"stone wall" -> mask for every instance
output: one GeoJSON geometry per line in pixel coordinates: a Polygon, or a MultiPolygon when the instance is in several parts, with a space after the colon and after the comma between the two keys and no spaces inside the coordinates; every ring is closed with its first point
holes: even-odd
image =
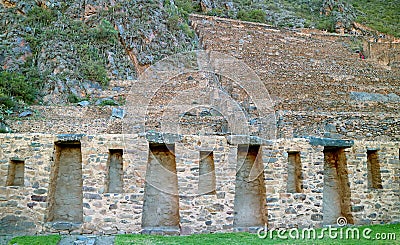
{"type": "MultiPolygon", "coordinates": [[[[176,168],[173,164],[165,167],[170,175],[177,179],[177,190],[169,186],[158,186],[153,180],[157,178],[162,179],[163,170],[150,181],[145,178],[152,173],[147,171],[150,167],[149,160],[157,147],[149,151],[149,142],[145,135],[60,135],[38,134],[2,134],[0,138],[0,206],[2,211],[0,218],[0,233],[24,234],[52,233],[71,234],[106,234],[147,232],[153,234],[178,234],[203,233],[221,231],[247,230],[264,222],[271,228],[284,227],[321,227],[324,223],[324,216],[327,211],[323,201],[327,184],[326,165],[326,157],[324,153],[328,146],[322,143],[316,144],[310,139],[301,138],[270,141],[250,141],[250,149],[244,162],[259,162],[263,168],[250,168],[248,176],[257,182],[251,192],[257,202],[257,221],[253,224],[236,225],[235,216],[242,206],[236,205],[235,194],[238,184],[237,174],[241,160],[244,156],[238,146],[242,144],[222,136],[198,136],[182,135],[173,142],[166,142],[163,149],[168,149],[168,159],[175,159],[176,168]],[[67,176],[82,180],[82,198],[77,194],[67,197],[74,200],[82,201],[82,220],[65,218],[51,219],[52,208],[59,199],[52,189],[55,183],[68,180],[57,179],[56,166],[58,160],[60,167],[65,161],[57,157],[59,144],[67,145],[72,142],[80,142],[81,160],[81,177],[78,171],[67,176]],[[150,191],[147,185],[151,186],[165,197],[173,197],[167,206],[160,205],[154,207],[154,212],[162,212],[174,207],[178,212],[174,222],[168,223],[170,217],[154,216],[156,218],[164,217],[166,226],[157,226],[158,219],[153,220],[148,230],[143,225],[144,203],[150,191]],[[106,192],[110,165],[110,149],[123,149],[123,162],[122,191],[117,193],[106,192]],[[212,152],[215,169],[215,191],[210,191],[199,188],[200,178],[208,176],[199,175],[202,152],[212,152]],[[301,177],[302,189],[298,192],[288,192],[287,186],[288,180],[289,152],[299,152],[301,164],[301,177]],[[10,186],[7,182],[10,164],[15,160],[24,161],[24,177],[23,186],[10,186]],[[253,155],[256,148],[260,148],[258,156],[253,155]]],[[[330,148],[341,149],[341,162],[345,162],[347,169],[336,172],[342,175],[347,172],[347,179],[348,193],[341,196],[342,200],[348,199],[348,212],[345,216],[341,207],[341,215],[354,219],[348,223],[361,224],[369,224],[399,222],[400,168],[399,156],[400,142],[355,141],[353,146],[330,148]],[[375,151],[379,163],[382,189],[369,185],[368,151],[375,151]]]]}
{"type": "Polygon", "coordinates": [[[378,62],[383,65],[391,66],[391,67],[395,68],[399,68],[400,66],[400,43],[382,42],[369,42],[367,43],[366,43],[364,48],[366,52],[367,57],[377,61],[378,62]]]}
{"type": "Polygon", "coordinates": [[[363,60],[352,49],[356,36],[331,34],[324,34],[308,29],[304,31],[300,30],[278,29],[264,24],[250,23],[207,16],[191,15],[192,25],[199,37],[203,48],[208,51],[215,51],[234,56],[255,71],[267,89],[273,103],[277,120],[278,134],[279,138],[301,137],[310,135],[322,137],[347,138],[359,140],[400,141],[400,122],[397,109],[400,98],[399,82],[400,78],[400,70],[395,68],[400,56],[398,43],[370,43],[371,57],[363,60]],[[379,63],[379,59],[385,60],[385,66],[379,63]],[[393,67],[386,66],[389,60],[393,67]]]}

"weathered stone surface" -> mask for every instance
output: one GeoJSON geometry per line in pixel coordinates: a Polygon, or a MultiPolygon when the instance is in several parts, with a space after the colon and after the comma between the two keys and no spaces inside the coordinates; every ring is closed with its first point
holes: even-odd
{"type": "Polygon", "coordinates": [[[389,100],[390,99],[386,96],[382,94],[375,93],[359,92],[350,92],[350,97],[352,100],[367,101],[384,102],[388,102],[389,100]]]}
{"type": "Polygon", "coordinates": [[[351,207],[352,211],[353,212],[360,212],[364,210],[364,206],[353,206],[351,207]]]}
{"type": "Polygon", "coordinates": [[[51,178],[48,197],[50,206],[48,221],[57,221],[80,222],[83,220],[83,209],[82,182],[82,152],[80,143],[74,142],[74,144],[65,143],[59,144],[61,143],[56,144],[54,164],[51,170],[51,178]]]}
{"type": "Polygon", "coordinates": [[[92,200],[100,200],[103,198],[98,194],[88,193],[84,193],[84,198],[92,200]]]}
{"type": "Polygon", "coordinates": [[[41,202],[46,202],[47,198],[48,197],[44,196],[32,195],[31,198],[32,201],[41,202]]]}
{"type": "Polygon", "coordinates": [[[238,135],[230,135],[226,137],[229,144],[234,145],[272,145],[272,141],[264,139],[261,138],[256,136],[238,135]]]}
{"type": "Polygon", "coordinates": [[[350,147],[354,145],[354,141],[352,140],[343,140],[327,138],[320,138],[309,136],[304,138],[308,139],[311,145],[318,146],[337,147],[341,147],[343,148],[350,147]]]}
{"type": "Polygon", "coordinates": [[[297,214],[297,211],[292,207],[288,207],[290,208],[285,209],[285,213],[288,214],[297,214]]]}
{"type": "Polygon", "coordinates": [[[319,214],[312,214],[311,216],[311,220],[316,221],[322,221],[323,219],[323,215],[319,214]]]}
{"type": "Polygon", "coordinates": [[[26,117],[34,115],[33,114],[33,112],[31,111],[25,111],[21,113],[18,115],[21,119],[21,117],[26,117]]]}
{"type": "Polygon", "coordinates": [[[81,223],[67,222],[53,222],[52,224],[51,222],[51,227],[56,230],[71,230],[78,229],[81,225],[81,223]]]}
{"type": "Polygon", "coordinates": [[[166,133],[162,133],[151,131],[150,131],[146,133],[146,139],[147,139],[149,143],[162,144],[173,144],[176,142],[177,142],[181,141],[182,137],[182,135],[176,134],[166,133]]]}
{"type": "Polygon", "coordinates": [[[7,216],[3,216],[0,220],[0,235],[15,234],[27,234],[31,232],[32,232],[32,230],[36,228],[36,227],[35,223],[31,221],[31,218],[22,216],[12,215],[5,215],[7,216]]]}
{"type": "Polygon", "coordinates": [[[76,105],[83,107],[85,107],[90,105],[90,102],[88,101],[81,101],[76,105]]]}
{"type": "Polygon", "coordinates": [[[85,134],[60,134],[56,136],[58,137],[57,138],[58,142],[79,142],[82,138],[83,136],[84,138],[85,134]]]}
{"type": "Polygon", "coordinates": [[[120,119],[124,118],[125,114],[125,110],[121,108],[114,108],[112,109],[112,113],[111,117],[120,118],[120,119]]]}

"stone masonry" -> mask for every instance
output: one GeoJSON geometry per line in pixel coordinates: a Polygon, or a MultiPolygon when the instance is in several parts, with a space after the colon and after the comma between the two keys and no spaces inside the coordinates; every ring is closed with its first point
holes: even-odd
{"type": "MultiPolygon", "coordinates": [[[[146,70],[138,81],[113,81],[107,97],[127,99],[125,106],[74,106],[32,107],[33,116],[8,122],[15,133],[0,135],[0,234],[115,234],[134,233],[157,234],[183,234],[242,231],[253,231],[266,225],[270,228],[315,227],[336,224],[337,217],[345,217],[349,223],[358,225],[400,222],[400,139],[398,105],[400,101],[398,58],[391,50],[390,59],[376,56],[376,44],[369,45],[371,59],[363,60],[349,50],[351,36],[276,29],[265,25],[194,15],[190,17],[204,49],[158,63],[146,70]]],[[[397,52],[397,44],[390,48],[397,52]]]]}
{"type": "MultiPolygon", "coordinates": [[[[19,233],[38,234],[42,233],[99,234],[134,233],[145,231],[143,216],[153,215],[155,219],[147,223],[153,228],[146,230],[151,233],[166,233],[171,232],[184,234],[223,231],[244,230],[267,223],[269,227],[319,227],[325,224],[325,215],[332,210],[339,210],[335,217],[339,215],[343,216],[339,202],[323,202],[327,195],[327,181],[324,149],[341,149],[347,169],[347,178],[349,187],[348,198],[348,212],[354,224],[374,224],[400,221],[399,210],[399,142],[355,141],[351,147],[344,148],[341,141],[319,141],[315,139],[281,139],[256,146],[250,146],[249,155],[253,154],[259,148],[258,160],[262,163],[261,174],[256,171],[257,189],[247,194],[260,201],[246,201],[249,206],[258,207],[257,215],[265,213],[265,218],[258,217],[253,224],[249,221],[238,222],[236,214],[252,211],[245,205],[236,205],[239,197],[235,195],[235,186],[240,182],[236,176],[238,158],[242,157],[240,144],[229,138],[222,136],[202,136],[184,135],[173,144],[176,166],[170,165],[171,171],[176,171],[176,187],[168,186],[167,190],[176,190],[171,193],[163,193],[165,188],[146,180],[149,158],[154,150],[144,135],[79,135],[70,142],[80,142],[82,162],[82,176],[77,172],[68,176],[82,179],[82,206],[69,206],[77,213],[82,212],[82,219],[73,216],[53,218],[50,208],[58,201],[51,197],[60,138],[69,142],[63,135],[59,136],[40,134],[7,134],[1,136],[0,195],[1,214],[0,225],[1,233],[19,233]],[[110,149],[123,149],[123,190],[119,193],[105,192],[108,173],[107,165],[110,149]],[[215,193],[198,194],[199,174],[199,158],[202,151],[212,152],[215,166],[215,193]],[[288,174],[288,152],[300,152],[302,179],[302,191],[297,193],[287,192],[288,174]],[[368,149],[376,149],[380,166],[382,188],[369,188],[368,179],[367,154],[368,149]],[[166,216],[155,216],[152,212],[146,214],[146,192],[149,184],[166,200],[176,200],[172,205],[159,201],[151,205],[157,205],[154,212],[162,212],[174,207],[177,212],[173,218],[171,212],[166,212],[166,216]],[[25,162],[24,186],[7,186],[6,179],[11,160],[17,158],[25,162]],[[154,228],[163,217],[163,227],[154,228]]],[[[79,201],[79,196],[66,196],[72,202],[79,201]]],[[[68,181],[59,178],[57,185],[66,185],[68,181]]],[[[157,178],[161,180],[164,173],[160,171],[157,178]]],[[[67,162],[59,162],[60,167],[67,162]]]]}

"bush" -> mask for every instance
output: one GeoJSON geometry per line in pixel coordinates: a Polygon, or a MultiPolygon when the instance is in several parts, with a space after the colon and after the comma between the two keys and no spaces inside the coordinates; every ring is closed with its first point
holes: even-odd
{"type": "Polygon", "coordinates": [[[85,79],[98,82],[103,86],[107,86],[109,81],[109,79],[107,76],[107,72],[104,66],[101,61],[89,59],[85,62],[82,62],[81,67],[81,71],[84,76],[85,79]]]}
{"type": "Polygon", "coordinates": [[[191,29],[187,23],[182,23],[180,26],[180,28],[186,36],[187,35],[190,38],[194,38],[195,35],[193,30],[191,29]]]}
{"type": "Polygon", "coordinates": [[[82,78],[88,80],[100,83],[103,87],[108,86],[109,79],[107,75],[107,71],[105,67],[105,59],[101,56],[100,52],[97,48],[93,47],[89,47],[88,45],[82,45],[80,48],[81,59],[80,66],[80,71],[83,76],[82,78]]]}
{"type": "Polygon", "coordinates": [[[23,75],[18,73],[12,72],[2,71],[0,74],[0,105],[3,105],[7,107],[12,107],[16,105],[18,101],[23,101],[29,104],[34,102],[37,92],[35,84],[30,83],[27,78],[23,75]]]}
{"type": "Polygon", "coordinates": [[[103,106],[116,106],[119,104],[115,102],[116,101],[110,100],[104,100],[98,105],[103,106]]]}
{"type": "Polygon", "coordinates": [[[324,17],[321,17],[316,26],[316,28],[321,30],[325,30],[329,32],[334,32],[335,30],[335,21],[332,17],[328,17],[322,16],[324,17]]]}
{"type": "Polygon", "coordinates": [[[261,9],[255,9],[251,10],[247,10],[249,11],[241,10],[239,11],[237,15],[237,18],[241,20],[246,21],[257,22],[264,23],[266,19],[266,13],[261,9]]]}
{"type": "Polygon", "coordinates": [[[26,18],[25,23],[32,26],[38,26],[36,25],[42,26],[46,26],[52,23],[57,18],[57,14],[53,11],[48,9],[42,8],[38,6],[35,6],[28,12],[26,18]]]}
{"type": "Polygon", "coordinates": [[[179,25],[180,19],[179,15],[173,15],[169,17],[167,21],[167,25],[168,29],[173,30],[177,30],[179,29],[179,25]]]}
{"type": "Polygon", "coordinates": [[[117,37],[118,32],[114,29],[113,25],[108,21],[106,20],[102,20],[98,26],[92,29],[91,30],[90,34],[93,38],[97,40],[106,41],[114,43],[117,41],[117,37]]]}

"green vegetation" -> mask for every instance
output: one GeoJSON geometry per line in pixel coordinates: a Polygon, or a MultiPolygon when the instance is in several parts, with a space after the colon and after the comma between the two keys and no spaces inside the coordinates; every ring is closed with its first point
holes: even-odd
{"type": "Polygon", "coordinates": [[[165,7],[167,11],[168,15],[167,24],[168,29],[172,31],[181,31],[187,36],[191,39],[195,37],[194,31],[190,28],[188,18],[189,14],[195,12],[200,11],[199,6],[193,3],[193,1],[181,0],[175,1],[173,5],[169,0],[165,1],[165,7]]]}
{"type": "Polygon", "coordinates": [[[22,74],[14,72],[2,71],[0,73],[0,107],[8,108],[9,109],[13,108],[18,105],[18,103],[22,102],[30,104],[30,103],[34,102],[37,93],[37,89],[36,84],[32,84],[27,77],[22,74]]]}
{"type": "Polygon", "coordinates": [[[255,10],[243,11],[245,10],[240,10],[237,15],[237,18],[244,21],[248,21],[264,23],[266,20],[266,14],[263,10],[259,9],[253,9],[255,10]]]}
{"type": "Polygon", "coordinates": [[[25,22],[27,25],[36,26],[40,27],[49,25],[50,24],[57,19],[57,13],[54,11],[49,9],[45,9],[38,6],[35,6],[28,12],[26,17],[25,22]]]}
{"type": "Polygon", "coordinates": [[[9,241],[8,245],[15,245],[13,244],[20,245],[56,245],[61,240],[61,236],[59,235],[50,235],[46,236],[26,236],[16,237],[9,241]]]}
{"type": "Polygon", "coordinates": [[[92,47],[86,44],[80,47],[81,65],[80,70],[83,76],[83,79],[88,80],[94,81],[98,82],[104,87],[108,86],[109,79],[107,76],[107,70],[105,69],[106,63],[100,54],[100,50],[95,47],[92,47]]]}
{"type": "MultiPolygon", "coordinates": [[[[362,231],[367,228],[371,229],[373,231],[368,235],[374,238],[377,233],[395,233],[397,240],[385,240],[380,241],[376,240],[367,240],[360,235],[360,240],[356,239],[334,239],[330,238],[326,231],[323,239],[310,240],[294,239],[277,239],[277,234],[275,231],[272,240],[268,237],[264,239],[260,239],[256,234],[242,233],[229,233],[207,234],[184,236],[163,236],[141,235],[117,235],[115,242],[116,245],[139,244],[212,244],[312,244],[388,244],[400,244],[400,224],[394,225],[380,225],[364,226],[358,227],[362,235],[362,231]]],[[[321,229],[317,229],[318,234],[321,234],[321,229]]]]}
{"type": "MultiPolygon", "coordinates": [[[[107,86],[109,80],[106,68],[107,60],[105,51],[114,45],[118,40],[118,35],[112,24],[104,18],[94,25],[90,25],[79,20],[71,18],[63,12],[68,8],[67,3],[62,3],[59,8],[45,8],[38,6],[34,6],[27,12],[26,16],[22,16],[17,13],[16,9],[8,9],[4,10],[9,19],[19,21],[14,24],[14,28],[25,28],[21,33],[24,40],[28,43],[32,55],[28,57],[24,64],[14,71],[7,70],[2,72],[2,68],[0,68],[1,75],[0,78],[0,104],[8,108],[16,106],[21,102],[28,103],[32,103],[45,82],[53,82],[59,80],[63,81],[70,80],[81,81],[88,80],[92,82],[97,82],[103,86],[107,86]],[[55,52],[57,49],[68,50],[69,55],[62,56],[65,60],[63,65],[64,69],[54,74],[55,64],[51,63],[50,59],[42,61],[46,51],[55,52]],[[11,86],[4,87],[2,84],[12,82],[11,86]],[[39,59],[41,64],[44,69],[39,69],[39,59]],[[18,92],[15,91],[14,86],[18,86],[18,92]],[[51,48],[44,49],[46,46],[51,48]]],[[[4,26],[13,26],[8,23],[1,23],[5,24],[1,29],[5,32],[9,31],[4,26]]],[[[6,55],[13,52],[10,47],[5,46],[6,55]]]]}
{"type": "MultiPolygon", "coordinates": [[[[189,14],[202,12],[199,0],[164,0],[164,11],[156,11],[160,6],[158,1],[123,1],[100,12],[94,17],[84,21],[73,15],[76,1],[65,1],[48,8],[39,5],[39,1],[30,1],[31,7],[23,8],[26,14],[19,14],[17,8],[1,8],[0,13],[5,17],[0,19],[0,33],[10,33],[7,35],[22,37],[21,43],[28,43],[32,56],[27,50],[24,64],[17,64],[11,69],[7,67],[0,67],[0,105],[3,118],[5,110],[14,110],[19,106],[39,101],[37,96],[46,84],[51,86],[59,81],[72,83],[77,83],[85,81],[96,82],[105,87],[109,84],[107,52],[114,52],[119,36],[114,26],[115,20],[128,17],[136,20],[125,33],[131,40],[126,47],[139,47],[144,49],[138,54],[140,64],[152,63],[168,55],[197,48],[196,36],[190,25],[188,18],[189,14]],[[154,35],[160,22],[169,28],[161,35],[154,35]],[[156,40],[149,44],[143,43],[148,39],[156,40]],[[156,47],[155,42],[162,43],[166,46],[156,47]],[[169,45],[168,40],[174,40],[174,45],[169,45]],[[133,2],[141,8],[132,7],[133,2]]],[[[379,31],[400,37],[400,0],[276,0],[272,1],[232,0],[228,6],[225,1],[214,1],[215,7],[206,14],[223,17],[270,24],[279,27],[309,27],[334,32],[337,27],[349,28],[354,20],[379,31]]],[[[8,40],[0,43],[0,56],[5,57],[15,54],[8,40]]],[[[350,48],[357,51],[362,47],[357,39],[350,48]]],[[[69,101],[77,101],[76,98],[68,98],[69,101]]]]}
{"type": "Polygon", "coordinates": [[[187,0],[175,0],[174,2],[177,7],[179,12],[186,18],[191,13],[201,12],[201,8],[199,4],[195,1],[187,0]]]}
{"type": "Polygon", "coordinates": [[[115,30],[113,26],[109,21],[105,20],[101,20],[100,24],[97,27],[89,29],[91,30],[90,34],[93,39],[96,40],[104,41],[112,43],[116,43],[118,39],[118,34],[116,30],[115,30]]]}
{"type": "MultiPolygon", "coordinates": [[[[265,23],[282,27],[311,27],[331,32],[335,32],[336,24],[338,23],[346,28],[350,28],[352,22],[357,21],[381,32],[391,34],[400,38],[400,4],[399,0],[353,0],[349,1],[341,0],[286,0],[264,1],[237,0],[232,1],[235,11],[227,9],[216,1],[217,6],[207,13],[209,15],[265,23]]],[[[183,13],[202,13],[198,1],[186,0],[175,1],[177,7],[181,9],[183,13]]]]}
{"type": "Polygon", "coordinates": [[[118,105],[115,101],[111,100],[103,100],[102,102],[101,100],[100,106],[116,106],[118,105]]]}
{"type": "MultiPolygon", "coordinates": [[[[265,239],[259,238],[256,234],[242,233],[228,233],[202,234],[186,236],[167,236],[145,235],[136,234],[134,235],[117,235],[115,241],[115,245],[142,244],[196,244],[212,245],[215,244],[297,244],[344,244],[400,244],[400,224],[388,224],[384,225],[376,225],[347,227],[343,227],[343,239],[340,239],[340,234],[339,230],[332,233],[333,235],[337,234],[338,238],[330,238],[328,232],[324,231],[324,239],[294,239],[290,238],[286,239],[279,239],[276,231],[274,231],[272,240],[268,235],[265,239]],[[346,228],[358,228],[360,235],[360,239],[345,239],[346,235],[346,228]],[[374,239],[378,233],[382,236],[383,233],[392,235],[395,234],[395,240],[384,240],[374,239]],[[365,233],[372,239],[367,239],[363,237],[362,232],[368,228],[372,231],[365,233]]],[[[8,244],[28,245],[43,244],[49,245],[56,244],[60,241],[61,236],[57,235],[50,235],[48,236],[23,236],[13,238],[8,244]]],[[[322,233],[322,229],[316,229],[316,234],[319,235],[322,233]]],[[[289,230],[283,234],[289,236],[289,230]]]]}
{"type": "Polygon", "coordinates": [[[393,35],[400,38],[400,0],[373,0],[375,1],[367,0],[351,0],[350,3],[352,3],[355,9],[358,11],[356,21],[368,26],[381,32],[393,35]]]}
{"type": "Polygon", "coordinates": [[[34,33],[26,34],[25,38],[30,44],[32,50],[33,56],[37,60],[43,46],[52,42],[62,42],[70,47],[64,47],[69,49],[78,63],[75,68],[72,64],[66,64],[71,66],[69,70],[72,71],[78,67],[78,71],[74,73],[62,72],[56,75],[56,79],[64,80],[66,78],[82,80],[88,80],[100,83],[103,86],[107,86],[109,79],[107,76],[106,63],[107,61],[101,49],[116,43],[118,39],[117,34],[110,22],[106,20],[102,20],[98,26],[92,28],[83,22],[78,20],[73,20],[63,15],[58,21],[56,25],[38,28],[34,33]]]}

